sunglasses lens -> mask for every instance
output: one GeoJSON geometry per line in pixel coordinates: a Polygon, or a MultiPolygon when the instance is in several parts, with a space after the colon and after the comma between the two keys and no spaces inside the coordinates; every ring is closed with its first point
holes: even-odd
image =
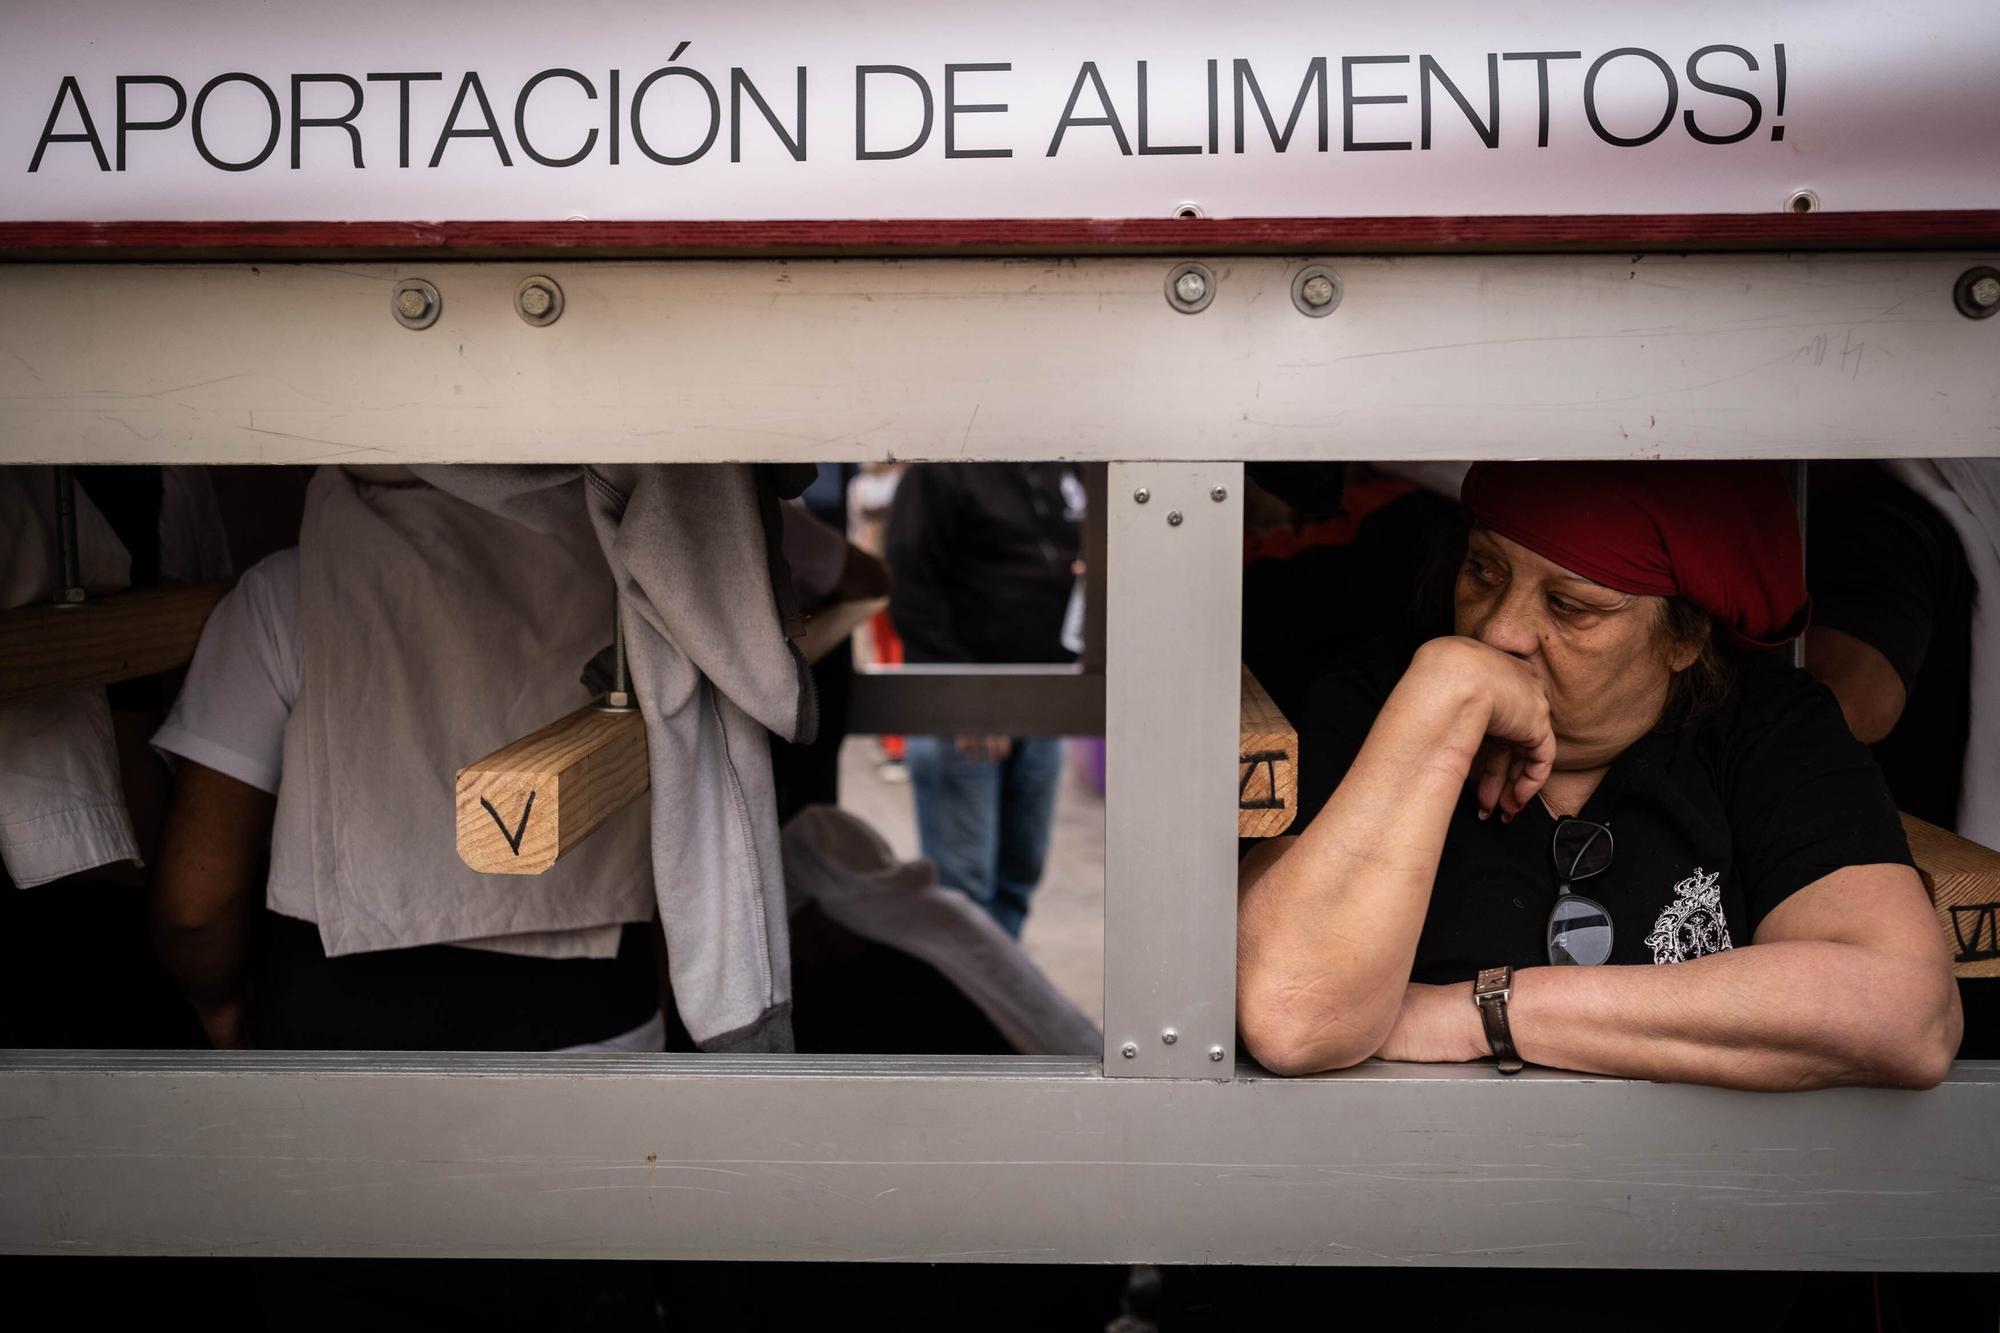
{"type": "Polygon", "coordinates": [[[1572,881],[1596,875],[1607,869],[1612,862],[1613,844],[1610,830],[1602,825],[1583,820],[1567,819],[1556,825],[1553,842],[1554,858],[1559,875],[1565,880],[1572,881]]]}
{"type": "Polygon", "coordinates": [[[1606,910],[1594,900],[1571,894],[1560,897],[1551,913],[1548,932],[1548,952],[1551,963],[1562,965],[1601,965],[1612,955],[1613,927],[1606,910]]]}

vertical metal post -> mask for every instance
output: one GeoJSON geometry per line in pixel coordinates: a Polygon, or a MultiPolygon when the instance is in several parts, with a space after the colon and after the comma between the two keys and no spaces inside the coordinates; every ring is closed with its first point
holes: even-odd
{"type": "Polygon", "coordinates": [[[1230,1078],[1234,1064],[1236,777],[1239,731],[1242,510],[1241,463],[1165,464],[1116,463],[1109,466],[1106,697],[1107,748],[1104,1072],[1109,1076],[1230,1078]]]}
{"type": "Polygon", "coordinates": [[[629,682],[629,672],[622,616],[622,599],[614,592],[613,620],[614,624],[614,638],[611,669],[612,678],[610,691],[595,705],[596,710],[602,712],[629,712],[637,707],[629,682]]]}
{"type": "Polygon", "coordinates": [[[55,504],[57,523],[58,561],[61,581],[54,599],[59,606],[78,606],[85,600],[85,592],[81,584],[76,515],[74,468],[67,465],[57,465],[54,469],[55,504]]]}
{"type": "Polygon", "coordinates": [[[1083,558],[1085,565],[1085,628],[1081,667],[1086,675],[1102,675],[1106,658],[1105,638],[1106,608],[1108,496],[1107,464],[1095,463],[1082,466],[1087,507],[1083,533],[1083,558]]]}

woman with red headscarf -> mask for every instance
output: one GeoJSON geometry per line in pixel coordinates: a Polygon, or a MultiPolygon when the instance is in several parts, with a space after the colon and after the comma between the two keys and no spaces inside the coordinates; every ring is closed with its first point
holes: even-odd
{"type": "Polygon", "coordinates": [[[1803,631],[1808,615],[1795,510],[1776,464],[1672,463],[1495,463],[1473,467],[1462,492],[1472,527],[1453,590],[1453,634],[1397,651],[1390,645],[1319,682],[1302,733],[1298,834],[1259,845],[1241,867],[1238,1018],[1247,1049],[1273,1071],[1304,1074],[1368,1059],[1523,1062],[1607,1074],[1770,1090],[1845,1084],[1929,1087],[1945,1076],[1962,1024],[1945,947],[1880,775],[1824,688],[1770,651],[1803,631]]]}

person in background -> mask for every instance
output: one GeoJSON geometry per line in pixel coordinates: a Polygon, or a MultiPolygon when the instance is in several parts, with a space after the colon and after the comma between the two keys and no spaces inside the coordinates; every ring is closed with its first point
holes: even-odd
{"type": "MultiPolygon", "coordinates": [[[[1086,496],[1080,475],[1066,464],[921,464],[906,471],[891,507],[886,554],[893,578],[890,613],[909,663],[1064,663],[1077,655],[1063,643],[1064,626],[1076,588],[1086,496]]],[[[907,738],[921,849],[937,866],[942,881],[978,899],[1009,934],[1019,937],[1048,849],[1061,762],[1059,738],[994,735],[907,738]]]]}
{"type": "MultiPolygon", "coordinates": [[[[2000,845],[2000,815],[1977,784],[1993,784],[1992,733],[1994,683],[1975,674],[1975,640],[2000,641],[1991,610],[1981,619],[1975,561],[1993,572],[2000,535],[1979,496],[2000,494],[2000,469],[1995,460],[1899,460],[1888,464],[1813,462],[1808,474],[1813,486],[1808,511],[1807,566],[1815,613],[1805,639],[1805,667],[1834,693],[1853,736],[1869,745],[1900,811],[1989,846],[2000,845]]],[[[1984,1060],[2000,1054],[2000,979],[1961,977],[1957,983],[1966,1022],[1959,1058],[1984,1060]]],[[[2000,668],[1989,646],[1983,670],[1990,675],[2000,668]]]]}
{"type": "MultiPolygon", "coordinates": [[[[171,1048],[197,1039],[192,1017],[177,1004],[173,982],[152,957],[146,925],[145,875],[154,863],[169,785],[167,772],[145,744],[172,694],[178,676],[170,672],[0,700],[0,1047],[171,1048]]],[[[0,609],[49,604],[65,582],[57,516],[66,499],[73,505],[75,577],[88,598],[51,631],[80,629],[102,613],[97,601],[145,598],[156,588],[221,580],[230,572],[230,555],[208,469],[200,467],[86,466],[70,469],[0,467],[0,609]]],[[[59,677],[77,664],[45,662],[43,669],[59,677]]],[[[37,632],[11,625],[31,649],[37,632]]]]}
{"type": "MultiPolygon", "coordinates": [[[[871,463],[861,465],[850,481],[846,493],[846,530],[849,540],[862,551],[886,561],[886,528],[895,490],[907,465],[898,463],[871,463]]],[[[903,646],[886,607],[872,615],[858,632],[856,649],[862,660],[876,667],[903,665],[903,646]]],[[[898,734],[876,736],[878,775],[888,781],[907,782],[904,736],[898,734]]]]}

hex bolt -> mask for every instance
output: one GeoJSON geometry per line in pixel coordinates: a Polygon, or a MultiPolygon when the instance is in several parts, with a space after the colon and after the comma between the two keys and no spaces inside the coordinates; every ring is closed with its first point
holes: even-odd
{"type": "Polygon", "coordinates": [[[1213,502],[1221,503],[1226,500],[1228,492],[1225,486],[1217,485],[1211,489],[1210,495],[1213,502]]]}
{"type": "Polygon", "coordinates": [[[517,312],[524,321],[536,327],[543,327],[554,323],[563,314],[564,298],[561,288],[552,278],[536,275],[524,279],[517,287],[515,300],[517,312]]]}
{"type": "Polygon", "coordinates": [[[1969,319],[1984,320],[2000,316],[2000,270],[1990,266],[1978,266],[1961,273],[1953,285],[1952,300],[1958,311],[1969,319]]]}
{"type": "Polygon", "coordinates": [[[1127,1059],[1136,1059],[1137,1051],[1136,1043],[1130,1042],[1125,1042],[1121,1048],[1121,1055],[1127,1059]]]}
{"type": "Polygon", "coordinates": [[[1191,261],[1176,265],[1167,272],[1165,286],[1165,296],[1170,306],[1179,313],[1193,315],[1205,310],[1213,299],[1217,285],[1214,275],[1206,265],[1191,261]]]}
{"type": "Polygon", "coordinates": [[[1315,319],[1327,317],[1341,304],[1342,288],[1338,275],[1330,267],[1315,264],[1295,272],[1290,283],[1290,295],[1295,308],[1302,314],[1315,319]]]}
{"type": "Polygon", "coordinates": [[[1213,1062],[1219,1062],[1224,1059],[1225,1053],[1223,1046],[1215,1045],[1209,1048],[1208,1057],[1213,1062]]]}
{"type": "Polygon", "coordinates": [[[1143,505],[1149,502],[1151,497],[1149,489],[1143,486],[1136,489],[1133,494],[1134,501],[1138,504],[1143,505]]]}
{"type": "Polygon", "coordinates": [[[1178,1039],[1178,1034],[1176,1030],[1172,1028],[1165,1028],[1160,1036],[1164,1044],[1171,1045],[1176,1043],[1178,1039]]]}
{"type": "Polygon", "coordinates": [[[1181,525],[1183,521],[1183,515],[1179,510],[1169,512],[1167,519],[1168,525],[1172,527],[1177,527],[1181,525]]]}
{"type": "Polygon", "coordinates": [[[429,328],[437,322],[441,312],[441,298],[436,288],[428,282],[420,279],[405,279],[397,283],[392,290],[391,316],[404,327],[415,331],[429,328]]]}

